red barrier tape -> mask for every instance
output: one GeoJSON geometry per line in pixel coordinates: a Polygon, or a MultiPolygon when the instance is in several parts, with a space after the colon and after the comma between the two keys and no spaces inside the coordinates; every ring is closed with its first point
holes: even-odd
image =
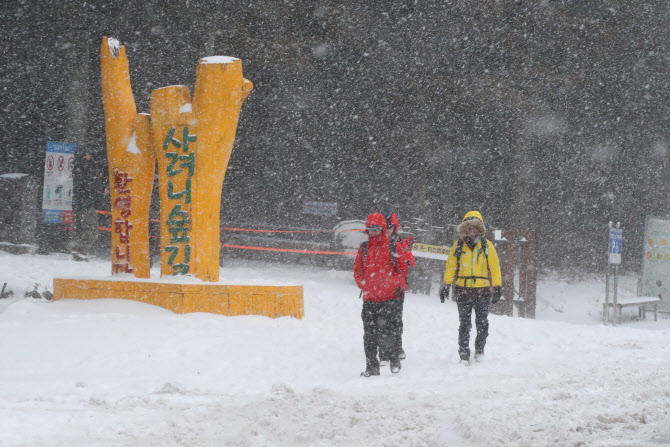
{"type": "Polygon", "coordinates": [[[338,255],[357,255],[357,252],[342,252],[320,251],[311,250],[289,249],[273,248],[267,247],[245,246],[222,244],[222,247],[230,248],[245,249],[255,250],[272,251],[287,252],[307,254],[315,254],[338,255]]]}
{"type": "MultiPolygon", "coordinates": [[[[98,229],[103,231],[107,231],[111,232],[112,230],[111,228],[105,227],[98,227],[98,229]]],[[[159,238],[159,236],[157,236],[149,235],[150,238],[159,238]]]]}
{"type": "Polygon", "coordinates": [[[224,230],[230,231],[251,232],[256,232],[279,233],[325,233],[344,232],[361,231],[365,231],[363,230],[354,229],[344,230],[275,230],[253,229],[248,229],[229,227],[224,227],[224,230]]]}
{"type": "MultiPolygon", "coordinates": [[[[255,229],[247,229],[231,227],[224,227],[223,229],[227,231],[250,232],[277,233],[328,233],[351,232],[359,232],[366,231],[362,229],[334,230],[277,230],[255,229]]],[[[97,214],[107,215],[111,215],[111,212],[97,210],[97,214]]],[[[160,223],[160,221],[156,219],[151,219],[151,222],[160,223]]]]}
{"type": "MultiPolygon", "coordinates": [[[[269,251],[288,252],[306,254],[314,254],[337,255],[342,255],[353,256],[357,255],[357,252],[341,252],[323,251],[309,250],[272,248],[268,247],[248,246],[233,245],[225,244],[221,244],[221,247],[230,248],[243,249],[254,250],[269,251]]],[[[97,227],[102,231],[107,231],[111,232],[113,229],[106,227],[97,227]]],[[[149,235],[153,238],[158,238],[158,236],[149,235]]]]}

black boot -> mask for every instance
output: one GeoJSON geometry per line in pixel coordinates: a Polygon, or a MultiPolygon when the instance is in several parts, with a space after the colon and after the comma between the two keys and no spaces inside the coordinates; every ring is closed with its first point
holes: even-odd
{"type": "Polygon", "coordinates": [[[361,373],[361,376],[364,377],[379,376],[380,374],[379,368],[372,368],[368,367],[365,371],[361,373]]]}

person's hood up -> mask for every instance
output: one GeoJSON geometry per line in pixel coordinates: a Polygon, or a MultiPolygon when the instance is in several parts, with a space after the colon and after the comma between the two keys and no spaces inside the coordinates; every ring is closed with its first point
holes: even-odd
{"type": "Polygon", "coordinates": [[[464,238],[469,234],[470,229],[474,228],[477,232],[477,236],[484,238],[486,234],[486,229],[483,222],[481,218],[481,214],[477,211],[469,211],[465,216],[463,221],[457,228],[458,234],[460,238],[464,238]],[[465,220],[469,217],[478,217],[476,219],[465,220]]]}
{"type": "Polygon", "coordinates": [[[483,225],[483,218],[480,212],[475,210],[474,210],[466,213],[463,219],[463,221],[471,217],[475,217],[481,221],[483,225]]]}
{"type": "Polygon", "coordinates": [[[397,217],[395,213],[393,213],[392,212],[390,221],[391,220],[390,224],[394,226],[395,226],[396,231],[399,231],[399,222],[397,217]]]}
{"type": "Polygon", "coordinates": [[[379,226],[380,226],[382,230],[386,229],[387,222],[386,221],[385,217],[380,213],[373,213],[368,216],[368,217],[366,221],[366,228],[374,225],[379,226]]]}

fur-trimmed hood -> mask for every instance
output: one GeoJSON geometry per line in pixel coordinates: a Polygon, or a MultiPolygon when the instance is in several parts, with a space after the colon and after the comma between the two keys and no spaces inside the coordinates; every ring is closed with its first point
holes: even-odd
{"type": "Polygon", "coordinates": [[[486,233],[486,229],[482,221],[478,219],[471,219],[463,222],[457,228],[458,234],[460,238],[464,238],[468,235],[470,228],[475,228],[477,231],[477,236],[485,237],[486,233]]]}

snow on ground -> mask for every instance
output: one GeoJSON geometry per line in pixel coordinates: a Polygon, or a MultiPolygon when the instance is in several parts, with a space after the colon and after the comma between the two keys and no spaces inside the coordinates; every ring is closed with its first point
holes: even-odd
{"type": "MultiPolygon", "coordinates": [[[[636,310],[627,310],[624,324],[614,327],[602,325],[603,282],[597,279],[574,282],[551,278],[539,282],[537,320],[492,316],[486,360],[468,367],[459,364],[456,345],[458,321],[455,303],[441,304],[437,296],[410,295],[406,298],[404,346],[408,356],[399,375],[391,375],[387,367],[379,378],[359,378],[364,366],[362,343],[361,303],[351,273],[314,268],[226,260],[220,282],[254,281],[304,284],[306,318],[227,317],[205,313],[178,315],[161,308],[125,300],[55,301],[17,297],[0,300],[0,445],[5,446],[556,446],[670,446],[670,318],[635,320],[636,310]]],[[[54,277],[106,276],[109,262],[74,263],[65,255],[12,255],[0,252],[4,281],[19,295],[34,282],[50,284],[54,277]]],[[[634,280],[622,280],[622,296],[633,294],[634,280]]]]}

